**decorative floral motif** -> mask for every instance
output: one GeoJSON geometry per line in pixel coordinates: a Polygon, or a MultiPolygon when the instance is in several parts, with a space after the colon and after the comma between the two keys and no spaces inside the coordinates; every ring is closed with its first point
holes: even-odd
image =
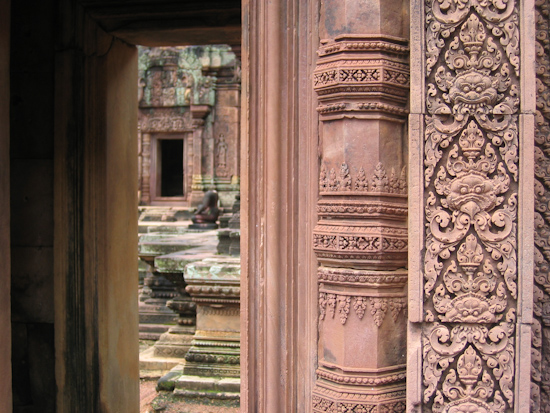
{"type": "Polygon", "coordinates": [[[428,403],[434,395],[433,412],[448,412],[479,411],[489,413],[502,412],[506,402],[513,407],[514,347],[514,335],[515,311],[510,309],[506,316],[506,321],[490,328],[484,325],[464,324],[450,328],[444,324],[435,323],[427,327],[423,337],[424,383],[424,402],[428,403]],[[472,363],[481,366],[481,359],[499,383],[500,390],[494,390],[494,382],[484,370],[481,381],[483,390],[473,386],[481,372],[481,367],[466,367],[472,363]],[[460,353],[456,371],[449,367],[460,353]],[[446,378],[439,389],[440,381],[445,371],[447,371],[446,378]],[[473,405],[477,405],[479,410],[466,410],[473,405]],[[478,370],[477,377],[472,373],[478,370]]]}
{"type": "Polygon", "coordinates": [[[354,309],[359,319],[362,319],[365,313],[365,312],[367,305],[367,301],[366,297],[356,297],[354,301],[354,309]]]}
{"type": "Polygon", "coordinates": [[[342,325],[346,324],[350,311],[351,303],[353,298],[353,308],[358,318],[362,320],[368,306],[376,326],[380,327],[388,310],[390,310],[394,323],[398,321],[399,315],[407,306],[407,302],[405,297],[369,297],[359,296],[353,297],[349,295],[329,293],[322,291],[319,294],[319,307],[320,321],[326,320],[327,314],[327,307],[329,317],[334,318],[337,310],[339,315],[339,319],[342,325]]]}
{"type": "Polygon", "coordinates": [[[473,412],[494,413],[513,408],[515,303],[517,298],[517,195],[518,168],[519,48],[518,13],[515,0],[426,0],[426,101],[424,161],[425,204],[424,306],[426,324],[423,336],[424,403],[435,413],[473,412]]]}
{"type": "Polygon", "coordinates": [[[351,296],[346,296],[338,295],[338,310],[340,318],[340,323],[345,324],[347,320],[350,309],[351,296]]]}
{"type": "MultiPolygon", "coordinates": [[[[478,0],[449,2],[433,1],[434,15],[430,17],[430,27],[435,33],[428,29],[428,61],[427,108],[429,114],[426,118],[425,171],[426,185],[428,187],[436,165],[442,156],[442,152],[473,118],[483,128],[494,145],[498,147],[510,172],[517,181],[517,154],[518,150],[517,111],[519,104],[517,80],[512,71],[510,65],[515,67],[517,76],[519,60],[517,61],[518,48],[517,13],[491,17],[499,23],[483,22],[473,13],[466,19],[472,5],[483,16],[487,14],[479,11],[484,10],[478,0]],[[453,8],[462,3],[460,20],[453,23],[445,20],[441,7],[444,3],[453,8]],[[439,53],[446,42],[438,36],[450,39],[448,49],[444,55],[444,62],[437,66],[436,73],[430,76],[431,69],[439,59],[439,53]],[[515,58],[506,62],[493,37],[489,36],[485,27],[492,30],[493,34],[499,38],[501,45],[506,44],[506,54],[515,58]],[[458,34],[451,38],[451,33],[455,32],[459,23],[463,23],[458,34]]],[[[505,7],[514,9],[514,1],[507,1],[505,7]]],[[[490,3],[501,3],[500,1],[482,1],[486,5],[490,3]]],[[[457,8],[453,16],[458,19],[457,8]]]]}
{"type": "Polygon", "coordinates": [[[351,190],[351,179],[349,169],[346,163],[342,163],[340,171],[340,173],[339,190],[343,191],[347,191],[351,190]]]}
{"type": "Polygon", "coordinates": [[[327,166],[323,162],[320,168],[319,183],[319,189],[321,193],[336,191],[351,191],[352,189],[357,192],[369,192],[393,194],[407,194],[407,188],[406,166],[402,168],[399,178],[394,168],[392,168],[389,179],[385,167],[380,163],[377,164],[370,180],[367,177],[364,168],[360,167],[355,177],[352,177],[349,167],[346,163],[342,163],[340,169],[338,178],[333,167],[327,175],[327,166]]]}
{"type": "Polygon", "coordinates": [[[387,300],[381,298],[377,298],[371,297],[369,300],[370,306],[370,310],[374,320],[375,324],[380,327],[387,311],[388,307],[387,300]]]}

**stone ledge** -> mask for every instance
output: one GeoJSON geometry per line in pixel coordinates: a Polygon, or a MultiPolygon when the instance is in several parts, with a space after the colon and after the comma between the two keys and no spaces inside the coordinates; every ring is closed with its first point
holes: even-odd
{"type": "Polygon", "coordinates": [[[185,375],[179,378],[176,382],[176,387],[174,391],[174,394],[187,397],[204,397],[216,399],[239,399],[240,395],[240,378],[221,378],[194,376],[185,375]]]}

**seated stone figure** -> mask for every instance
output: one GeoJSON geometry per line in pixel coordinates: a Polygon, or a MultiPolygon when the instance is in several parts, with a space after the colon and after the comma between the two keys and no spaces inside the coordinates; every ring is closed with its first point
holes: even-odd
{"type": "Polygon", "coordinates": [[[189,228],[200,229],[216,229],[218,226],[216,222],[220,213],[218,206],[218,195],[216,191],[209,191],[205,193],[202,203],[197,208],[191,219],[193,223],[189,228]]]}

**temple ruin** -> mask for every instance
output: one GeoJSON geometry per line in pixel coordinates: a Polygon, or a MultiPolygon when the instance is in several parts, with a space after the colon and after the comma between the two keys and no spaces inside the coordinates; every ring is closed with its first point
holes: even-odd
{"type": "MultiPolygon", "coordinates": [[[[0,244],[2,289],[0,293],[0,412],[138,412],[139,371],[138,224],[137,202],[164,207],[159,227],[179,218],[173,204],[197,205],[208,190],[228,191],[220,206],[229,210],[240,191],[239,232],[220,232],[220,248],[227,256],[227,273],[219,274],[211,256],[187,266],[185,254],[145,270],[146,278],[159,276],[186,293],[144,303],[153,307],[171,301],[182,321],[166,332],[163,349],[171,348],[173,335],[184,335],[189,374],[201,377],[203,362],[231,377],[239,363],[241,411],[253,413],[332,412],[550,412],[550,298],[549,195],[549,2],[545,0],[308,0],[180,1],[57,0],[23,2],[0,0],[0,244]],[[186,69],[175,68],[176,46],[206,45],[186,69]],[[230,255],[238,246],[241,255],[238,293],[230,255]],[[228,109],[219,111],[211,99],[214,79],[228,109]],[[213,46],[228,45],[243,64],[238,72],[224,51],[213,46]],[[212,291],[226,292],[219,314],[212,310],[212,291]],[[137,45],[165,48],[165,52],[140,57],[137,45]],[[236,351],[237,306],[239,310],[240,350],[236,351]],[[230,151],[241,153],[239,164],[230,162],[230,151]],[[176,153],[190,155],[180,166],[176,153]],[[233,80],[241,78],[240,94],[233,80]]],[[[219,382],[209,381],[211,388],[225,391],[219,382]]],[[[173,390],[187,394],[182,383],[173,390]]],[[[226,390],[237,386],[229,379],[226,390]]]]}

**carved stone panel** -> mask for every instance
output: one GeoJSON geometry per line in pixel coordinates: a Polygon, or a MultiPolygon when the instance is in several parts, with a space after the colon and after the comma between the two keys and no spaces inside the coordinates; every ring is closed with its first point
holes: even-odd
{"type": "Polygon", "coordinates": [[[421,400],[423,412],[512,412],[516,405],[516,370],[518,353],[517,328],[521,286],[518,282],[518,208],[521,181],[519,165],[520,147],[520,65],[519,4],[514,1],[448,1],[426,0],[424,4],[425,40],[424,83],[425,91],[423,159],[423,248],[420,268],[423,275],[422,295],[423,319],[420,333],[422,381],[421,400]]]}

